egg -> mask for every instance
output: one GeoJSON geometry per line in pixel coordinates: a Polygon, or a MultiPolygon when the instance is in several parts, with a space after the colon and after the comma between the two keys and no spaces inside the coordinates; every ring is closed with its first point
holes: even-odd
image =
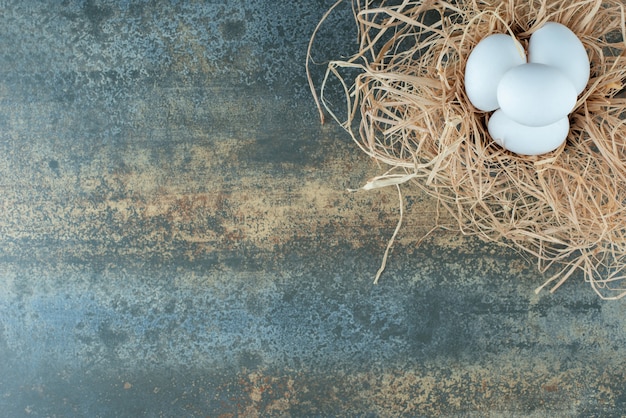
{"type": "Polygon", "coordinates": [[[498,108],[497,92],[498,84],[505,73],[513,67],[526,63],[526,58],[524,50],[520,43],[511,36],[504,34],[493,34],[481,40],[474,48],[467,60],[465,71],[465,88],[469,101],[479,110],[488,112],[498,108]]]}
{"type": "Polygon", "coordinates": [[[569,130],[569,120],[567,116],[550,125],[537,127],[532,127],[520,124],[511,120],[502,110],[498,110],[493,113],[488,122],[488,132],[492,139],[499,145],[512,152],[523,155],[539,155],[550,152],[558,148],[566,140],[569,130]]]}
{"type": "Polygon", "coordinates": [[[590,71],[590,61],[584,46],[577,36],[568,28],[560,23],[552,22],[548,22],[532,34],[529,40],[528,51],[528,62],[548,65],[556,68],[563,72],[570,80],[574,85],[577,95],[583,91],[589,81],[590,71]]]}
{"type": "Polygon", "coordinates": [[[545,126],[556,122],[569,114],[575,106],[577,99],[576,89],[570,80],[558,69],[543,64],[527,63],[513,68],[504,74],[497,88],[497,100],[502,111],[511,119],[522,125],[531,126],[545,126]]]}

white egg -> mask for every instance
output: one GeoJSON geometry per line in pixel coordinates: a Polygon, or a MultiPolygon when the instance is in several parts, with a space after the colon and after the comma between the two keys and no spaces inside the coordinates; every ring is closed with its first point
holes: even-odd
{"type": "Polygon", "coordinates": [[[497,97],[500,108],[509,118],[523,125],[530,126],[543,126],[552,124],[566,116],[572,111],[575,106],[577,98],[575,87],[565,75],[556,68],[542,64],[528,63],[513,68],[504,74],[497,88],[497,97]]]}
{"type": "Polygon", "coordinates": [[[512,120],[501,110],[497,110],[490,118],[488,122],[488,131],[491,137],[497,144],[510,151],[518,154],[527,155],[538,155],[550,152],[556,149],[566,140],[570,127],[568,117],[564,117],[555,123],[546,126],[536,127],[531,127],[520,124],[512,120]]]}
{"type": "Polygon", "coordinates": [[[589,81],[590,71],[590,61],[584,46],[578,37],[568,28],[560,23],[552,22],[548,22],[543,26],[532,34],[529,41],[528,52],[528,61],[531,63],[536,63],[548,65],[558,68],[568,77],[575,87],[577,95],[583,91],[589,81]]]}
{"type": "Polygon", "coordinates": [[[478,109],[484,111],[493,111],[499,107],[497,99],[497,87],[503,75],[513,67],[526,63],[526,58],[524,50],[520,43],[509,35],[503,34],[494,34],[483,39],[474,47],[467,60],[465,71],[465,89],[470,102],[478,109]]]}

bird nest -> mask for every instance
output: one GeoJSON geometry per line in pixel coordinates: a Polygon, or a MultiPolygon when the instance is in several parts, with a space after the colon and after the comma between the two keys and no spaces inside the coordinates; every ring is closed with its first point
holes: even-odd
{"type": "Polygon", "coordinates": [[[575,272],[582,271],[585,279],[603,299],[617,299],[626,295],[626,106],[623,89],[626,78],[626,20],[624,6],[620,0],[560,0],[388,1],[352,0],[358,32],[358,51],[349,58],[330,61],[318,96],[311,82],[313,94],[323,118],[323,108],[346,129],[361,150],[381,164],[384,172],[364,185],[366,189],[385,186],[418,187],[432,196],[455,220],[461,232],[490,241],[503,242],[536,258],[541,272],[556,271],[536,292],[547,286],[554,291],[575,272]],[[510,33],[526,47],[530,35],[548,21],[561,22],[574,32],[586,48],[591,64],[590,80],[570,116],[570,130],[566,142],[553,152],[538,156],[521,156],[502,149],[488,135],[486,124],[488,116],[471,105],[465,93],[464,72],[468,56],[479,41],[492,33],[510,33]],[[339,112],[324,95],[331,80],[339,81],[344,90],[346,107],[339,112]]]}

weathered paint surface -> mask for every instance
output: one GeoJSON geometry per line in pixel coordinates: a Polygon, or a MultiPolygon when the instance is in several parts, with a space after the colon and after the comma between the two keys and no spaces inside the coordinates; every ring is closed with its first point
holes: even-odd
{"type": "MultiPolygon", "coordinates": [[[[305,49],[314,26],[332,1],[191,2],[65,1],[54,7],[42,1],[4,3],[0,15],[0,342],[0,409],[8,416],[306,416],[562,416],[617,415],[626,405],[626,308],[622,302],[602,303],[580,278],[572,278],[555,295],[532,293],[543,280],[531,262],[505,248],[440,230],[417,245],[434,224],[438,209],[430,199],[407,188],[405,222],[379,286],[371,283],[398,216],[396,190],[346,193],[380,172],[333,123],[320,127],[304,74],[305,49]]],[[[351,11],[347,4],[323,28],[313,55],[320,61],[351,53],[354,43],[351,11]]]]}

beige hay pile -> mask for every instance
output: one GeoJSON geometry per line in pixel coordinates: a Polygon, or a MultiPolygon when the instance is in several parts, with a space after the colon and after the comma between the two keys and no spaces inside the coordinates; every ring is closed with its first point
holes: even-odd
{"type": "Polygon", "coordinates": [[[626,295],[626,103],[620,93],[626,80],[626,17],[621,0],[439,1],[376,1],[352,0],[358,29],[359,51],[349,59],[331,62],[321,88],[321,104],[350,134],[363,151],[390,169],[365,186],[369,188],[404,183],[417,186],[433,196],[457,221],[461,231],[489,240],[507,243],[536,257],[541,272],[557,266],[558,272],[536,291],[547,285],[554,291],[574,272],[582,269],[585,278],[602,298],[617,299],[626,295]],[[529,36],[548,20],[566,24],[582,41],[591,59],[591,78],[570,117],[571,129],[566,144],[555,151],[538,157],[519,156],[502,149],[489,138],[486,127],[488,115],[473,108],[466,97],[463,80],[466,60],[474,47],[485,36],[495,33],[513,33],[526,47],[529,36]],[[324,98],[324,86],[335,77],[344,85],[348,119],[342,121],[324,98]],[[345,74],[357,70],[356,78],[347,80],[345,74]]]}

